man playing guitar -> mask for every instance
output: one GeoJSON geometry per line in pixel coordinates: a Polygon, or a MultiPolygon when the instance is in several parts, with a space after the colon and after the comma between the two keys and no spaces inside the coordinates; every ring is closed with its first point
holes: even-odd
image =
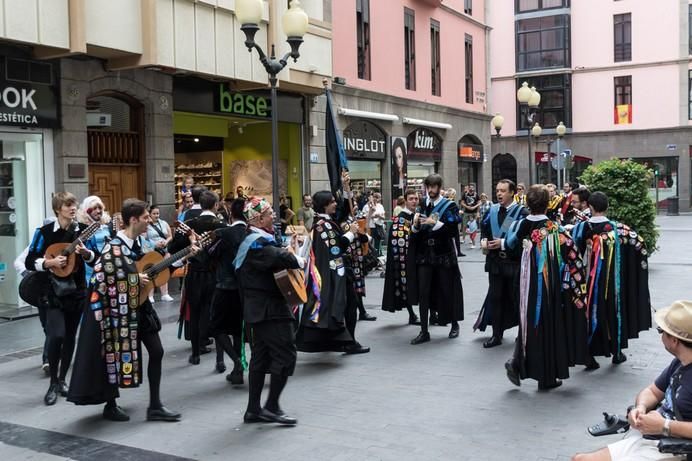
{"type": "Polygon", "coordinates": [[[83,224],[78,224],[75,220],[78,202],[75,196],[67,192],[57,192],[52,199],[52,206],[57,220],[39,228],[35,232],[25,263],[27,270],[43,272],[68,266],[68,258],[76,258],[75,271],[63,279],[50,274],[55,279],[43,285],[45,290],[40,297],[41,308],[46,312],[47,353],[50,372],[50,386],[44,398],[45,405],[52,405],[56,403],[58,394],[66,396],[68,389],[65,379],[71,362],[82,305],[86,291],[84,261],[91,262],[96,258],[94,252],[87,250],[81,242],[77,244],[75,251],[79,257],[74,254],[66,256],[60,254],[53,257],[45,255],[51,245],[59,243],[69,243],[78,239],[80,234],[87,226],[83,224]]]}

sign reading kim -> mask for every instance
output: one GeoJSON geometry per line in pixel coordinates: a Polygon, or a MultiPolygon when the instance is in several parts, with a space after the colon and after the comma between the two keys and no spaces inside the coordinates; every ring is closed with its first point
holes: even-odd
{"type": "Polygon", "coordinates": [[[387,134],[375,124],[366,120],[358,120],[351,123],[347,128],[343,130],[343,143],[346,154],[348,158],[381,160],[385,159],[387,147],[387,134]]]}
{"type": "Polygon", "coordinates": [[[442,155],[442,139],[438,134],[431,130],[426,128],[418,128],[410,133],[407,138],[408,156],[411,159],[429,160],[436,161],[441,161],[442,155]]]}

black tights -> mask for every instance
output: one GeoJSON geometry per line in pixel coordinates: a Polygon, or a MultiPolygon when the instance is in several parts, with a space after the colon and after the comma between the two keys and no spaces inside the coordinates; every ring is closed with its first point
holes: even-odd
{"type": "Polygon", "coordinates": [[[80,319],[81,311],[77,309],[72,309],[71,306],[67,308],[50,307],[46,308],[46,342],[47,356],[50,369],[51,384],[56,383],[60,381],[64,381],[70,366],[75,346],[75,342],[76,334],[80,319]]]}
{"type": "Polygon", "coordinates": [[[234,368],[240,366],[241,348],[241,336],[233,336],[233,340],[232,344],[229,336],[225,334],[219,334],[215,337],[217,358],[216,359],[217,363],[224,361],[224,352],[229,356],[234,363],[234,368]]]}
{"type": "MultiPolygon", "coordinates": [[[[158,332],[148,332],[144,333],[140,332],[141,341],[147,349],[148,357],[147,373],[150,393],[150,399],[149,408],[158,409],[163,406],[160,399],[160,387],[162,372],[162,361],[164,352],[158,332]]],[[[116,400],[113,399],[107,402],[106,407],[111,407],[116,405],[116,400]]]]}
{"type": "MultiPolygon", "coordinates": [[[[257,414],[261,411],[261,394],[264,386],[265,376],[265,372],[250,372],[248,377],[249,381],[249,396],[247,410],[249,412],[257,414]]],[[[269,411],[276,413],[281,411],[279,400],[281,394],[288,380],[288,376],[275,374],[271,374],[269,394],[266,401],[265,406],[269,411]]]]}

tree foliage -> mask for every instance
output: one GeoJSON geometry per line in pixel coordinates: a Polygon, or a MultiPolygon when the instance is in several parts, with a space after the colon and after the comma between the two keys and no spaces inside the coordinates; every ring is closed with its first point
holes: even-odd
{"type": "Polygon", "coordinates": [[[609,206],[607,214],[610,219],[627,224],[642,236],[650,253],[652,253],[657,249],[656,244],[659,234],[655,224],[656,212],[655,204],[648,192],[653,178],[653,172],[641,164],[628,160],[611,159],[588,167],[580,177],[580,181],[586,185],[591,192],[598,191],[604,192],[608,196],[609,206]]]}

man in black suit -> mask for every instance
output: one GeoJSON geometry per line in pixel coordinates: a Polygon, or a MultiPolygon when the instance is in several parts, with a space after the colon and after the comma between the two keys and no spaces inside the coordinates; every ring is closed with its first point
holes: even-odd
{"type": "Polygon", "coordinates": [[[239,247],[234,264],[239,273],[245,323],[249,326],[249,336],[251,340],[252,354],[249,372],[249,396],[247,410],[244,416],[245,423],[272,422],[287,425],[295,425],[298,420],[285,414],[279,404],[279,397],[295,367],[297,353],[295,344],[294,315],[274,280],[274,272],[285,269],[296,269],[305,265],[304,259],[281,247],[280,243],[275,240],[273,225],[273,211],[266,200],[253,197],[246,202],[244,213],[249,225],[249,232],[239,247]],[[261,407],[261,396],[266,374],[271,374],[269,394],[264,407],[261,407]]]}
{"type": "MultiPolygon", "coordinates": [[[[207,250],[202,250],[189,259],[189,265],[187,274],[185,278],[185,298],[190,308],[190,338],[192,345],[192,353],[189,359],[189,363],[195,365],[200,364],[200,353],[210,352],[206,345],[200,344],[200,338],[207,340],[210,315],[210,306],[216,283],[213,260],[207,250]]],[[[216,193],[204,190],[200,195],[200,203],[201,211],[199,216],[184,222],[192,231],[198,235],[224,227],[223,222],[217,217],[216,212],[218,197],[216,193]]],[[[172,254],[186,247],[192,243],[190,236],[178,231],[169,246],[169,252],[172,254]]]]}

